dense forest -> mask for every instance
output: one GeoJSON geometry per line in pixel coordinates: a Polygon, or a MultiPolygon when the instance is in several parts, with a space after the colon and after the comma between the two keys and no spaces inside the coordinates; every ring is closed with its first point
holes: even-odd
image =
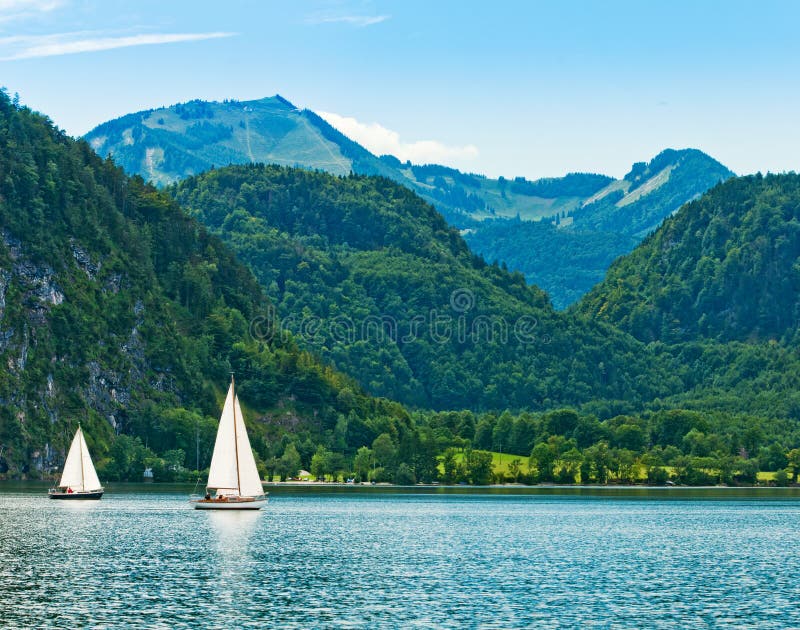
{"type": "Polygon", "coordinates": [[[595,287],[578,306],[578,310],[594,318],[612,322],[644,341],[660,340],[668,343],[703,338],[720,340],[774,340],[796,341],[800,312],[800,175],[745,176],[727,181],[684,208],[631,254],[614,263],[604,282],[595,287]]]}
{"type": "Polygon", "coordinates": [[[199,466],[208,461],[218,416],[219,397],[232,371],[237,373],[243,401],[261,411],[252,426],[255,448],[262,460],[269,457],[273,437],[287,426],[321,435],[334,428],[341,417],[396,432],[409,416],[398,404],[367,398],[353,381],[323,365],[285,335],[253,339],[248,333],[251,321],[268,321],[269,301],[254,277],[217,238],[184,214],[173,201],[136,177],[129,178],[109,160],[102,160],[84,143],[67,138],[44,118],[18,105],[3,94],[0,98],[0,192],[0,282],[2,370],[0,374],[0,471],[15,475],[40,473],[60,464],[78,421],[82,422],[102,475],[114,479],[140,476],[145,462],[161,472],[197,464],[196,440],[203,443],[199,466]]]}
{"type": "Polygon", "coordinates": [[[544,409],[563,404],[579,404],[596,398],[626,400],[635,404],[681,391],[682,383],[648,354],[647,348],[609,326],[555,312],[541,289],[527,286],[522,276],[488,264],[471,253],[464,241],[433,208],[409,190],[385,178],[360,176],[336,177],[323,173],[275,166],[251,165],[222,168],[185,180],[168,190],[185,209],[231,246],[265,286],[277,309],[277,317],[304,345],[358,380],[368,391],[415,406],[439,409],[544,409]]]}
{"type": "MultiPolygon", "coordinates": [[[[461,399],[443,399],[442,407],[478,409],[478,412],[414,413],[424,453],[448,453],[452,469],[443,478],[469,481],[487,476],[469,471],[471,466],[504,478],[508,470],[491,468],[486,450],[502,451],[522,458],[517,480],[551,480],[560,466],[541,477],[535,461],[526,459],[538,444],[561,440],[574,461],[593,457],[594,447],[610,449],[608,457],[633,458],[637,477],[670,475],[683,482],[750,479],[759,469],[776,470],[797,442],[796,421],[800,414],[797,378],[800,368],[795,352],[767,345],[694,342],[679,345],[621,346],[609,342],[629,344],[609,328],[599,330],[591,320],[553,313],[534,288],[527,295],[515,276],[472,256],[424,202],[387,180],[354,176],[340,178],[294,169],[254,165],[221,169],[184,181],[170,191],[187,209],[230,243],[267,287],[282,321],[296,328],[298,339],[352,375],[380,373],[391,355],[354,339],[333,335],[329,317],[344,321],[387,317],[405,327],[413,315],[401,308],[414,303],[445,310],[453,277],[470,280],[470,308],[478,311],[488,272],[495,295],[487,301],[510,308],[523,297],[527,310],[552,326],[560,320],[567,333],[595,345],[602,338],[606,353],[593,364],[599,376],[618,386],[625,379],[638,380],[637,386],[661,393],[648,396],[590,395],[582,399],[583,386],[573,375],[587,354],[552,338],[538,350],[537,365],[548,365],[545,374],[569,365],[558,384],[564,398],[509,404],[514,364],[469,363],[475,355],[423,339],[438,354],[417,382],[438,384],[448,396],[457,396],[459,383],[494,375],[504,398],[493,398],[484,409],[528,409],[521,414],[512,411],[480,413],[478,388],[461,399]],[[578,440],[573,430],[518,429],[515,438],[493,438],[497,417],[526,418],[541,425],[547,410],[565,403],[575,405],[574,412],[597,430],[578,440]],[[669,442],[659,441],[659,425],[693,417],[689,428],[676,427],[669,442]],[[615,425],[635,425],[638,438],[625,446],[612,435],[615,425]],[[705,447],[690,446],[682,440],[692,430],[706,441],[705,447]],[[452,353],[452,379],[442,380],[440,369],[452,353]],[[313,336],[302,332],[302,316],[314,323],[313,336]],[[423,302],[437,286],[439,302],[423,302]],[[635,353],[646,358],[647,366],[636,362],[635,353]],[[764,448],[780,454],[768,460],[764,448]],[[447,426],[439,426],[440,418],[449,418],[447,426]],[[373,285],[379,269],[381,282],[373,285]]],[[[411,369],[406,373],[393,366],[389,387],[412,382],[415,356],[388,334],[381,337],[411,369]]],[[[583,477],[575,466],[560,474],[560,481],[632,478],[612,467],[598,477],[587,463],[583,477]]],[[[399,456],[381,456],[374,478],[388,480],[399,456]]],[[[400,476],[432,479],[431,474],[412,467],[400,476]]],[[[372,449],[364,445],[359,461],[377,461],[372,449]]],[[[483,339],[477,348],[485,354],[497,351],[483,339]]],[[[539,378],[526,381],[524,391],[534,392],[539,378]]],[[[525,355],[517,351],[516,364],[525,365],[525,355]]],[[[396,389],[387,394],[399,398],[405,394],[396,389]]],[[[375,380],[363,383],[369,388],[380,387],[375,380]]],[[[412,405],[430,406],[412,399],[412,405]]]]}
{"type": "MultiPolygon", "coordinates": [[[[136,480],[150,467],[158,480],[195,478],[208,465],[220,404],[230,372],[235,372],[258,465],[265,477],[294,477],[302,467],[318,477],[398,482],[608,482],[754,483],[765,470],[777,484],[795,482],[800,468],[800,358],[796,346],[798,176],[748,177],[727,182],[682,210],[629,257],[617,262],[608,279],[570,313],[554,312],[545,293],[513,274],[472,254],[462,239],[427,202],[385,177],[337,176],[291,168],[257,165],[217,169],[174,186],[165,195],[56,129],[48,120],[3,95],[0,99],[0,330],[0,476],[41,478],[58,470],[77,422],[83,423],[102,480],[136,480]],[[673,307],[678,302],[692,312],[698,327],[684,326],[673,307]]],[[[197,134],[219,132],[204,126],[197,134]]]]}
{"type": "Polygon", "coordinates": [[[549,221],[523,221],[516,219],[500,219],[483,222],[479,229],[467,230],[464,237],[472,250],[485,254],[491,262],[499,262],[511,269],[524,269],[527,281],[540,287],[549,294],[557,308],[563,308],[577,301],[604,278],[606,270],[616,258],[633,250],[638,242],[637,238],[618,232],[596,232],[559,228],[549,221]]]}

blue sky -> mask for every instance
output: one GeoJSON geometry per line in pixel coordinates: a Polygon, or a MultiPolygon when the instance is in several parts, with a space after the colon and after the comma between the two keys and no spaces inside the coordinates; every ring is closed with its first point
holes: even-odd
{"type": "Polygon", "coordinates": [[[279,93],[299,106],[318,111],[373,150],[394,152],[418,162],[435,161],[495,176],[553,177],[571,171],[590,171],[622,176],[633,162],[647,160],[664,148],[696,147],[714,156],[738,173],[800,170],[800,37],[800,2],[672,1],[668,3],[611,1],[508,2],[426,1],[227,1],[0,0],[0,84],[75,136],[106,120],[133,111],[194,99],[254,99],[279,93]]]}

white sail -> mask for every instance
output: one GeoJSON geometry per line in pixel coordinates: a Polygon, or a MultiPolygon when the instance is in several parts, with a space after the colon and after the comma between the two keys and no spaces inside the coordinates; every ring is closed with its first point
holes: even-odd
{"type": "Polygon", "coordinates": [[[240,494],[247,497],[263,495],[263,488],[244,422],[237,395],[234,400],[236,427],[236,433],[238,444],[238,449],[240,494]]]}
{"type": "Polygon", "coordinates": [[[246,497],[259,496],[263,494],[263,490],[250,445],[240,406],[234,392],[234,384],[232,380],[226,399],[220,421],[210,467],[207,487],[229,495],[236,495],[246,497]]]}
{"type": "Polygon", "coordinates": [[[65,463],[59,487],[68,487],[77,492],[93,491],[101,489],[101,485],[91,459],[88,448],[82,431],[79,427],[72,441],[65,463]]]}
{"type": "Polygon", "coordinates": [[[214,489],[224,489],[238,492],[239,485],[237,472],[236,451],[234,436],[234,392],[232,381],[227,395],[220,420],[210,467],[207,487],[214,489]]]}
{"type": "Polygon", "coordinates": [[[83,468],[84,478],[83,491],[89,491],[100,490],[102,487],[93,464],[83,433],[79,428],[82,447],[83,468]]]}
{"type": "Polygon", "coordinates": [[[72,441],[64,466],[59,487],[70,487],[77,489],[83,487],[83,479],[81,449],[82,449],[81,443],[82,433],[79,427],[72,441]]]}

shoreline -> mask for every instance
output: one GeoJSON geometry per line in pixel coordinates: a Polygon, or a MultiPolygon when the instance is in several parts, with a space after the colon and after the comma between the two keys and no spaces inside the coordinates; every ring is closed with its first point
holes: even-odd
{"type": "MultiPolygon", "coordinates": [[[[367,488],[447,488],[451,489],[464,488],[513,489],[636,489],[659,490],[690,489],[720,490],[729,489],[800,489],[800,483],[786,486],[778,486],[762,484],[746,485],[683,485],[679,484],[665,485],[631,484],[562,484],[546,483],[529,485],[516,483],[475,485],[469,484],[461,484],[419,483],[411,485],[396,484],[388,482],[373,483],[365,482],[356,483],[325,481],[262,481],[263,487],[344,487],[367,488]]],[[[104,487],[116,485],[172,486],[180,485],[195,486],[195,481],[113,481],[103,482],[104,487]]],[[[58,480],[33,479],[0,479],[0,485],[9,484],[52,485],[58,480]]]]}
{"type": "MultiPolygon", "coordinates": [[[[757,495],[779,495],[800,497],[800,485],[778,487],[765,485],[737,486],[717,485],[709,486],[618,484],[595,485],[567,484],[542,484],[532,485],[510,484],[470,485],[421,484],[409,485],[333,482],[307,481],[288,481],[284,482],[263,482],[264,490],[278,494],[295,492],[358,492],[379,494],[401,492],[431,495],[438,494],[479,494],[484,493],[509,495],[595,495],[599,496],[616,494],[620,496],[648,495],[675,496],[695,493],[705,495],[757,495]]],[[[197,486],[196,482],[186,481],[164,482],[139,482],[122,481],[104,483],[105,491],[113,493],[115,489],[128,493],[136,490],[144,493],[173,492],[188,492],[197,486]]],[[[5,489],[13,491],[47,489],[53,482],[42,480],[21,480],[8,479],[0,481],[0,495],[5,489]]]]}

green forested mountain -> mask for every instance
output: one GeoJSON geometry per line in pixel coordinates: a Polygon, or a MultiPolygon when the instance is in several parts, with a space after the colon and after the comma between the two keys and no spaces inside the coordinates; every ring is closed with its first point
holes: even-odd
{"type": "Polygon", "coordinates": [[[579,311],[594,318],[615,323],[643,341],[659,340],[670,343],[702,338],[720,340],[774,340],[796,341],[800,310],[800,175],[788,174],[736,178],[717,186],[695,202],[688,204],[631,254],[617,261],[609,271],[607,278],[587,295],[578,306],[579,311]]]}
{"type": "Polygon", "coordinates": [[[431,206],[405,188],[385,178],[354,176],[339,178],[327,174],[273,166],[252,165],[223,168],[181,182],[169,191],[191,213],[232,246],[266,287],[281,320],[311,348],[360,381],[369,391],[419,406],[439,408],[546,408],[555,404],[605,398],[639,401],[680,390],[680,382],[663,372],[632,339],[587,320],[555,313],[541,290],[527,286],[521,274],[511,274],[472,255],[461,238],[431,206]]]}
{"type": "Polygon", "coordinates": [[[714,185],[733,176],[731,171],[709,156],[695,149],[674,150],[669,148],[656,156],[648,163],[636,163],[623,179],[613,183],[588,199],[572,213],[572,225],[583,230],[620,233],[641,239],[658,227],[664,219],[674,213],[685,203],[698,197],[714,185]]]}
{"type": "Polygon", "coordinates": [[[462,229],[470,247],[489,261],[504,262],[510,269],[522,272],[528,282],[546,289],[557,309],[568,306],[601,280],[612,259],[629,252],[670,213],[733,173],[713,159],[697,150],[665,150],[648,163],[637,163],[621,181],[600,174],[570,173],[563,177],[531,181],[521,177],[494,179],[439,165],[416,165],[388,156],[377,157],[339,132],[311,110],[297,108],[280,96],[251,101],[190,102],[132,114],[101,124],[86,135],[87,141],[103,156],[110,155],[127,171],[163,186],[212,168],[232,164],[269,163],[323,170],[335,174],[382,175],[406,186],[435,206],[451,226],[462,229]]]}
{"type": "Polygon", "coordinates": [[[472,249],[490,261],[498,260],[506,263],[509,268],[523,272],[527,280],[546,290],[557,308],[563,308],[576,301],[603,278],[608,267],[615,258],[629,252],[649,233],[683,204],[697,197],[717,183],[734,175],[728,169],[700,151],[688,149],[680,151],[665,150],[648,163],[637,163],[622,180],[614,180],[595,193],[587,195],[579,204],[570,209],[559,211],[536,223],[508,219],[484,221],[465,231],[465,238],[472,249]]]}
{"type": "Polygon", "coordinates": [[[664,480],[669,473],[683,483],[753,482],[757,471],[782,469],[779,482],[800,471],[800,381],[800,355],[794,349],[778,345],[689,341],[679,344],[632,345],[630,339],[575,312],[555,313],[539,290],[525,287],[520,278],[471,255],[457,236],[423,200],[386,179],[356,176],[343,178],[274,166],[251,165],[220,169],[183,181],[170,191],[184,206],[234,247],[268,289],[280,321],[295,332],[299,341],[361,380],[366,388],[425,407],[507,410],[503,412],[416,412],[414,420],[442,454],[441,478],[445,481],[492,479],[489,459],[469,448],[500,451],[529,459],[529,473],[512,467],[494,477],[548,481],[664,480]],[[531,345],[512,335],[456,338],[458,325],[471,332],[479,322],[531,322],[531,345]],[[436,336],[427,329],[433,316],[444,316],[453,327],[451,336],[436,336]],[[409,334],[419,314],[421,333],[409,334]]]}
{"type": "MultiPolygon", "coordinates": [[[[191,468],[207,466],[220,402],[230,371],[235,372],[259,464],[266,474],[293,475],[302,466],[316,474],[399,481],[434,480],[484,483],[493,480],[592,482],[676,479],[684,483],[753,482],[758,470],[779,470],[778,484],[800,473],[800,358],[788,324],[756,329],[757,342],[720,341],[750,337],[728,329],[678,343],[653,342],[647,346],[594,317],[553,311],[542,291],[526,286],[521,276],[484,264],[430,206],[406,189],[380,177],[339,177],[287,168],[256,166],[220,168],[177,185],[169,191],[234,247],[229,248],[159,192],[55,129],[47,120],[2,96],[0,103],[0,269],[0,476],[38,475],[59,466],[77,420],[84,424],[103,480],[138,479],[146,466],[154,469],[157,480],[186,476],[191,468]],[[408,411],[398,404],[366,396],[356,382],[323,364],[303,347],[350,371],[368,388],[424,407],[488,409],[484,411],[408,411]],[[494,469],[489,449],[502,451],[512,461],[494,469]],[[256,271],[257,278],[233,257],[233,249],[256,271]],[[785,331],[779,344],[765,331],[785,331]]],[[[796,224],[796,176],[741,179],[721,186],[673,218],[635,254],[661,242],[663,258],[690,237],[662,238],[686,213],[705,208],[722,222],[700,240],[719,244],[718,254],[737,262],[747,289],[756,277],[767,279],[768,288],[749,296],[760,304],[792,293],[786,226],[796,224]],[[722,189],[736,202],[712,208],[722,189]]],[[[787,306],[780,302],[775,310],[783,319],[787,306]]],[[[693,262],[681,249],[686,270],[693,262]]],[[[688,221],[701,234],[697,217],[688,221]]]]}
{"type": "Polygon", "coordinates": [[[344,417],[352,430],[374,436],[388,429],[399,436],[408,417],[399,405],[366,398],[354,382],[322,365],[285,335],[253,339],[248,332],[251,323],[264,321],[270,305],[253,275],[235,259],[230,249],[182,212],[176,203],[136,177],[130,178],[111,162],[102,160],[84,143],[67,138],[43,117],[17,105],[4,94],[0,98],[0,298],[0,473],[21,474],[60,465],[78,421],[83,423],[103,479],[139,477],[146,462],[162,475],[196,463],[196,438],[200,436],[200,467],[207,466],[218,416],[218,401],[232,371],[236,372],[259,456],[265,462],[284,445],[276,440],[290,428],[299,439],[323,440],[344,417]]]}

